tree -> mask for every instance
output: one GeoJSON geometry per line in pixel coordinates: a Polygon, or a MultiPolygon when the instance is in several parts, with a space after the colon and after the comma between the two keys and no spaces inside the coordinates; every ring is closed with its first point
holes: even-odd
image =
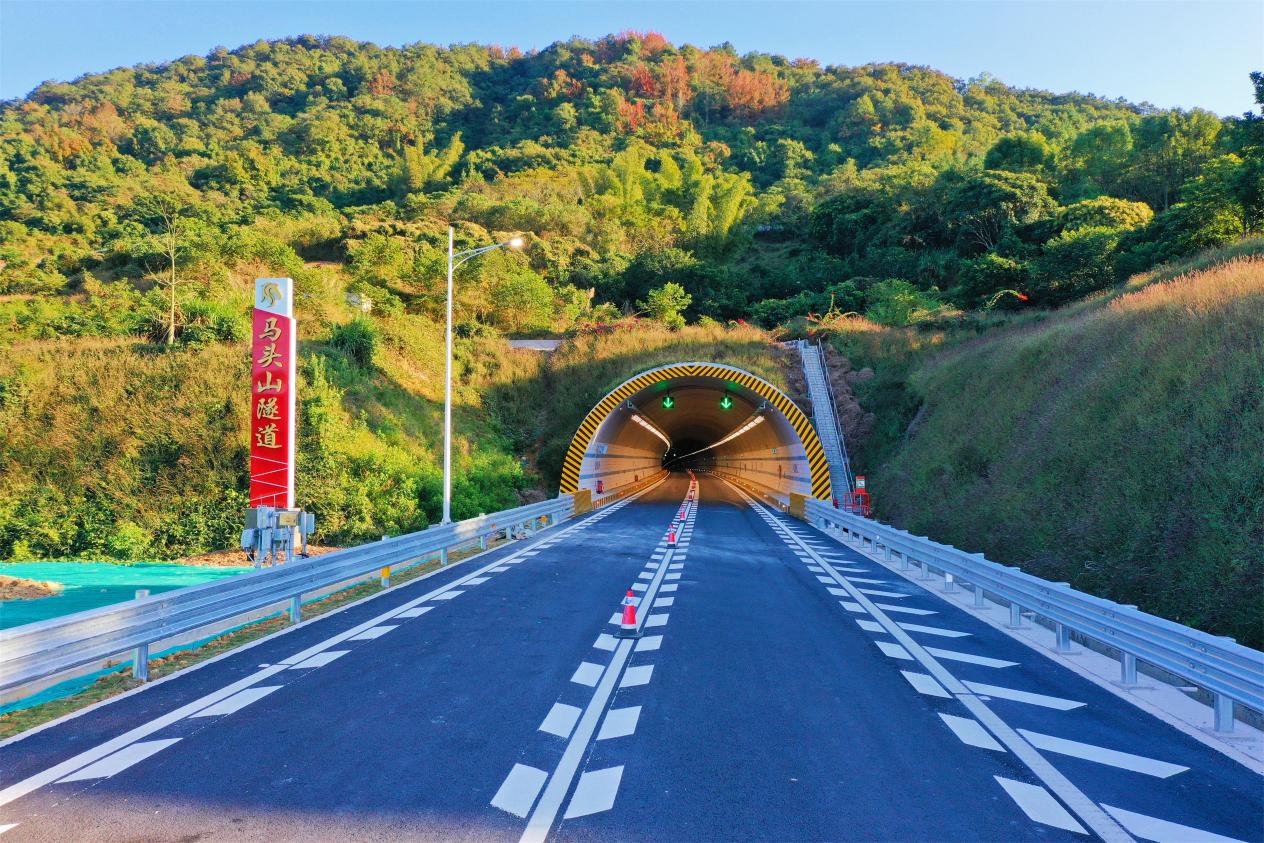
{"type": "Polygon", "coordinates": [[[494,324],[511,333],[533,332],[548,328],[552,319],[554,295],[547,282],[534,272],[523,270],[508,275],[498,280],[492,288],[493,309],[491,314],[494,324]]]}
{"type": "Polygon", "coordinates": [[[995,250],[1016,226],[1037,221],[1051,214],[1056,206],[1043,183],[1032,174],[1001,171],[988,171],[967,179],[956,189],[950,199],[948,210],[949,221],[956,229],[964,252],[971,253],[995,250]]]}
{"type": "Polygon", "coordinates": [[[638,307],[648,312],[651,318],[673,329],[681,328],[686,324],[682,312],[692,304],[692,297],[681,285],[669,281],[663,286],[650,290],[645,301],[637,303],[638,307]]]}
{"type": "Polygon", "coordinates": [[[168,313],[165,328],[165,342],[174,345],[179,317],[179,288],[191,280],[179,278],[178,270],[214,248],[215,229],[194,215],[197,209],[186,195],[175,192],[155,192],[138,197],[130,207],[130,217],[142,226],[124,247],[149,268],[154,279],[165,292],[168,313]]]}
{"type": "Polygon", "coordinates": [[[1045,244],[1042,254],[1033,262],[1032,281],[1032,297],[1039,304],[1058,305],[1108,287],[1116,281],[1112,257],[1122,233],[1118,228],[1082,227],[1064,232],[1045,244]]]}
{"type": "Polygon", "coordinates": [[[1054,161],[1054,153],[1043,136],[1034,132],[1021,132],[1000,138],[987,153],[984,165],[986,169],[1014,172],[1023,172],[1044,175],[1052,168],[1054,161]]]}

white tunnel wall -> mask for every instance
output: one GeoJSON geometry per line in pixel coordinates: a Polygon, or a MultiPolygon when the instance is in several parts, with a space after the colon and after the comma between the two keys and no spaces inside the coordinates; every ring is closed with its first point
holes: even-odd
{"type": "Polygon", "coordinates": [[[745,482],[771,491],[787,500],[791,491],[810,496],[812,485],[810,467],[802,444],[788,421],[778,411],[770,409],[764,415],[765,421],[747,433],[708,452],[708,462],[720,473],[737,476],[745,482]]]}
{"type": "Polygon", "coordinates": [[[579,488],[591,490],[594,494],[611,492],[660,471],[663,456],[667,446],[650,432],[631,420],[632,412],[618,408],[603,422],[594,435],[584,456],[579,479],[579,488]]]}

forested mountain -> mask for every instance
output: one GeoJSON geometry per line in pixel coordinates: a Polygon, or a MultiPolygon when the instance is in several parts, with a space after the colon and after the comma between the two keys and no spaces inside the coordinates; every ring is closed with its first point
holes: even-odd
{"type": "Polygon", "coordinates": [[[438,312],[446,224],[455,221],[462,244],[483,244],[512,231],[528,235],[522,254],[494,253],[462,270],[460,317],[469,332],[484,324],[508,331],[563,330],[637,309],[674,324],[680,318],[749,319],[769,326],[815,310],[856,311],[896,324],[978,307],[1057,305],[1166,259],[1237,238],[1264,225],[1263,121],[1011,88],[992,78],[959,81],[929,68],[895,64],[826,68],[811,60],[672,45],[656,33],[627,33],[594,41],[574,39],[531,54],[489,46],[383,48],[342,38],[306,36],[48,83],[0,109],[0,294],[0,336],[135,335],[173,343],[233,339],[245,331],[246,279],[255,270],[294,275],[309,309],[352,292],[373,302],[373,317],[438,312]]]}

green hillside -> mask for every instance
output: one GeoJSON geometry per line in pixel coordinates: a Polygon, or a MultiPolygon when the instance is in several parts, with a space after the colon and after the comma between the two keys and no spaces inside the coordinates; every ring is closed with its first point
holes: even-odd
{"type": "MultiPolygon", "coordinates": [[[[867,353],[881,377],[858,386],[862,403],[912,424],[891,442],[881,427],[861,447],[861,459],[883,519],[1049,578],[1260,647],[1259,590],[1264,574],[1264,243],[1256,241],[1236,250],[1249,253],[1211,268],[1136,278],[1135,290],[973,338],[940,336],[937,345],[956,345],[936,355],[905,337],[869,338],[867,353]]],[[[866,350],[854,332],[837,343],[865,360],[866,350]]]]}

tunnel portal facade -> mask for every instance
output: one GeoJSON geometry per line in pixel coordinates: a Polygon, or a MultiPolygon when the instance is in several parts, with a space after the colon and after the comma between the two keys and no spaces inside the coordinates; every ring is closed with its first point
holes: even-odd
{"type": "Polygon", "coordinates": [[[762,378],[730,365],[692,361],[662,366],[638,374],[613,389],[587,414],[572,439],[563,467],[560,491],[569,494],[584,489],[604,495],[658,473],[663,467],[711,469],[787,498],[792,492],[828,501],[831,495],[828,462],[811,421],[784,393],[762,378]]]}

